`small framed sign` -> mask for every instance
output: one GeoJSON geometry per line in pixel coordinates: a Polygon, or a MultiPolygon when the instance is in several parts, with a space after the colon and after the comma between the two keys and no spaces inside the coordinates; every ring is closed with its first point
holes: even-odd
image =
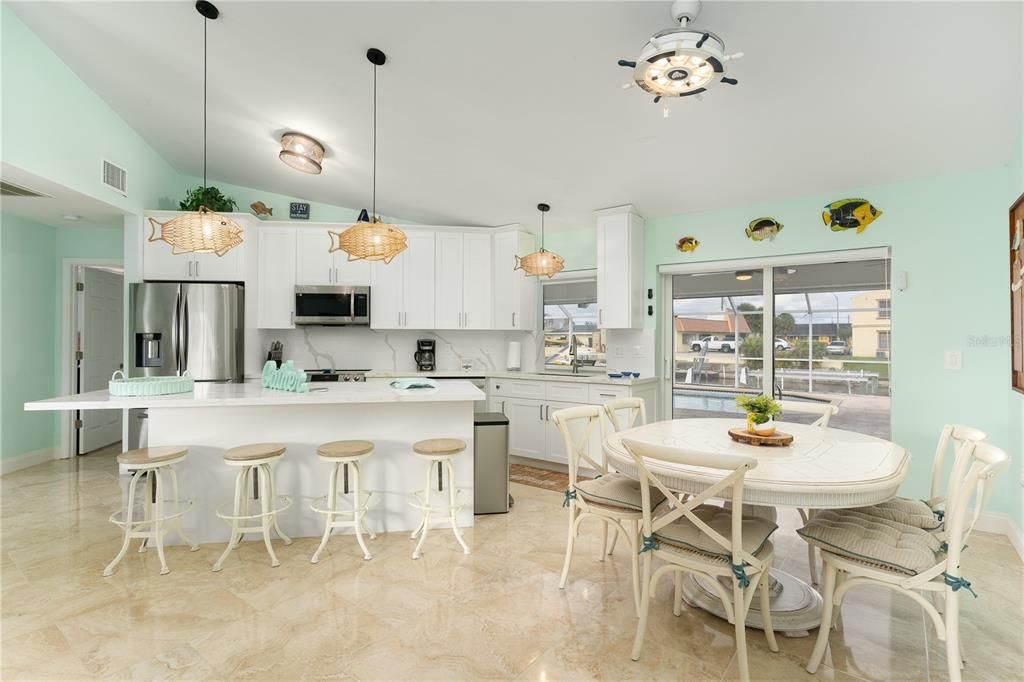
{"type": "Polygon", "coordinates": [[[310,204],[303,202],[290,202],[290,218],[295,219],[308,220],[310,215],[310,204]]]}

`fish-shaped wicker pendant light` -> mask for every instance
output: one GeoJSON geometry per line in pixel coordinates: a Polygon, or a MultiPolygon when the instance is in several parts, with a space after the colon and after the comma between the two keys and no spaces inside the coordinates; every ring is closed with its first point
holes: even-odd
{"type": "Polygon", "coordinates": [[[550,278],[564,269],[564,259],[558,254],[548,251],[544,247],[544,214],[550,210],[549,204],[541,203],[536,206],[541,213],[541,246],[539,250],[521,258],[516,255],[516,264],[513,270],[522,269],[527,276],[546,276],[550,278]]]}
{"type": "Polygon", "coordinates": [[[349,260],[378,260],[388,264],[399,254],[407,248],[407,238],[404,232],[397,226],[385,223],[377,214],[375,202],[376,150],[377,68],[386,62],[386,56],[380,49],[370,48],[365,55],[373,67],[372,149],[372,171],[371,210],[370,214],[363,210],[354,224],[342,232],[328,231],[331,242],[329,252],[342,251],[347,252],[349,260]]]}
{"type": "MultiPolygon", "coordinates": [[[[187,253],[213,253],[221,257],[232,248],[242,243],[242,227],[228,217],[213,212],[201,205],[198,211],[177,217],[169,221],[162,223],[150,218],[152,229],[149,241],[163,240],[172,246],[172,253],[176,255],[187,253]],[[157,226],[161,228],[157,236],[157,226]]],[[[207,187],[207,25],[210,20],[216,20],[219,16],[219,10],[211,3],[204,0],[200,0],[194,5],[203,19],[203,188],[207,187]]]]}

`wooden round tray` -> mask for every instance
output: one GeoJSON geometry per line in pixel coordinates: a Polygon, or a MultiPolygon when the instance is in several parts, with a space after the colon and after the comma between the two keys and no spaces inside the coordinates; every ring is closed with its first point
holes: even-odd
{"type": "Polygon", "coordinates": [[[793,435],[776,430],[771,436],[764,436],[748,432],[744,427],[736,427],[729,429],[729,436],[735,441],[746,444],[757,446],[789,446],[793,441],[793,435]]]}

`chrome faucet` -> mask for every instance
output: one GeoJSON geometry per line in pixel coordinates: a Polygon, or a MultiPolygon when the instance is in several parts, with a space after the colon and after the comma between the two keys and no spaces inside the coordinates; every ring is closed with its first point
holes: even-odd
{"type": "Polygon", "coordinates": [[[570,337],[570,345],[569,354],[572,359],[570,364],[573,374],[578,374],[579,372],[580,363],[578,357],[578,343],[576,335],[572,334],[570,337]]]}

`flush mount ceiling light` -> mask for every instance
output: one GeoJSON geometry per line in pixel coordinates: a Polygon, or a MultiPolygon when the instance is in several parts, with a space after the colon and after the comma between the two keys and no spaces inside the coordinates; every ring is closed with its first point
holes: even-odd
{"type": "Polygon", "coordinates": [[[386,55],[378,48],[370,48],[365,55],[373,67],[372,147],[371,214],[363,208],[355,224],[342,232],[327,231],[331,241],[330,252],[341,250],[347,252],[349,260],[378,260],[388,264],[399,254],[407,248],[407,236],[398,226],[385,223],[376,213],[375,196],[376,180],[377,94],[377,69],[386,62],[386,55]]]}
{"type": "MultiPolygon", "coordinates": [[[[198,211],[183,215],[163,223],[149,218],[152,230],[149,241],[163,240],[172,246],[172,254],[197,253],[212,253],[222,256],[243,241],[241,226],[230,218],[213,212],[201,205],[198,211]],[[157,236],[158,226],[161,232],[157,236]]],[[[207,188],[207,30],[209,21],[219,18],[219,8],[205,0],[198,0],[195,4],[196,11],[203,17],[203,188],[207,188]]]]}
{"type": "Polygon", "coordinates": [[[516,264],[513,270],[522,269],[527,276],[544,276],[551,277],[564,269],[564,259],[558,254],[547,251],[544,247],[544,214],[550,210],[549,204],[541,203],[536,206],[541,213],[541,246],[538,251],[521,258],[516,255],[516,264]]]}
{"type": "Polygon", "coordinates": [[[279,154],[279,159],[292,168],[308,174],[320,174],[322,170],[322,162],[324,155],[324,148],[321,143],[309,136],[296,132],[289,132],[282,135],[281,140],[282,149],[279,154]]]}
{"type": "MultiPolygon", "coordinates": [[[[665,29],[653,35],[643,48],[637,61],[619,60],[618,65],[633,69],[633,81],[625,85],[625,88],[638,87],[655,96],[653,101],[658,104],[664,97],[677,98],[695,96],[700,100],[702,93],[719,83],[734,85],[739,81],[727,76],[727,62],[742,57],[742,52],[726,56],[724,42],[710,31],[688,27],[700,12],[700,0],[676,0],[672,7],[672,17],[679,22],[679,27],[665,29]]],[[[663,115],[669,115],[666,102],[663,115]]]]}
{"type": "Polygon", "coordinates": [[[753,271],[749,270],[742,270],[735,273],[736,280],[741,281],[748,281],[752,279],[754,275],[753,271]]]}

